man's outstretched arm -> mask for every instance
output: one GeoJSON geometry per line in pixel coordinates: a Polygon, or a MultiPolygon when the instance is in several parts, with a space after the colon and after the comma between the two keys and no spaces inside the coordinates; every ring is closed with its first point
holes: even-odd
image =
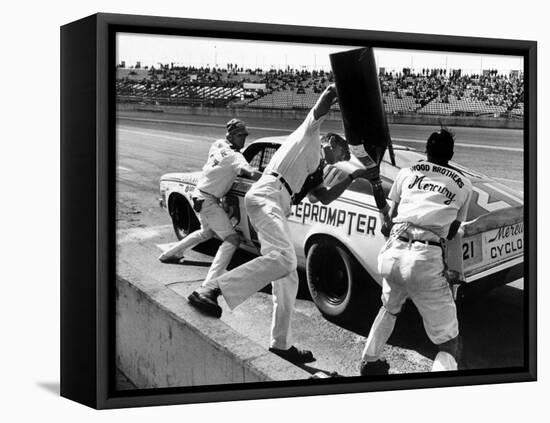
{"type": "Polygon", "coordinates": [[[313,109],[314,119],[317,120],[321,117],[327,114],[335,100],[337,96],[336,88],[334,84],[330,84],[321,95],[317,101],[313,109]]]}

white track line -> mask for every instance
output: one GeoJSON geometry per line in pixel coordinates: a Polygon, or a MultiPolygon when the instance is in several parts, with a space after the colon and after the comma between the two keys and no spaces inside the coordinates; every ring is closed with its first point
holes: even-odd
{"type": "MultiPolygon", "coordinates": [[[[523,148],[509,147],[497,145],[483,145],[479,144],[459,143],[455,143],[455,147],[456,146],[471,148],[477,148],[495,150],[513,151],[518,152],[524,152],[523,148]]],[[[404,138],[392,138],[392,141],[405,142],[423,144],[427,142],[423,140],[419,140],[404,138]]]]}
{"type": "MultiPolygon", "coordinates": [[[[153,130],[149,130],[141,131],[123,128],[118,128],[118,131],[126,133],[144,136],[152,136],[165,139],[172,140],[176,141],[189,140],[189,136],[180,136],[168,135],[172,133],[165,131],[153,130]]],[[[191,137],[194,139],[203,139],[207,140],[212,141],[212,137],[203,136],[197,135],[192,135],[191,137]]]]}
{"type": "MultiPolygon", "coordinates": [[[[221,128],[225,128],[225,124],[221,124],[202,122],[178,121],[170,120],[139,118],[119,116],[120,119],[142,122],[163,123],[191,126],[201,126],[221,128]]],[[[519,152],[523,152],[523,148],[510,147],[497,145],[487,145],[463,143],[455,143],[455,146],[470,148],[476,148],[494,150],[512,151],[519,152]]],[[[288,133],[292,132],[285,129],[280,129],[268,127],[248,126],[249,129],[253,130],[257,130],[277,132],[284,132],[288,133]]],[[[421,140],[406,138],[392,138],[392,141],[415,143],[421,144],[425,144],[426,140],[421,140]]]]}
{"type": "Polygon", "coordinates": [[[500,181],[510,182],[515,183],[523,183],[523,181],[521,180],[508,179],[506,178],[492,177],[492,179],[500,181]]]}
{"type": "MultiPolygon", "coordinates": [[[[200,126],[220,128],[225,128],[225,124],[221,124],[204,122],[179,121],[169,120],[155,119],[139,118],[120,116],[118,117],[121,119],[140,122],[160,123],[164,123],[180,125],[191,126],[200,126]]],[[[269,127],[247,126],[248,129],[261,130],[265,131],[284,132],[289,133],[293,131],[286,129],[280,129],[269,127]]]]}

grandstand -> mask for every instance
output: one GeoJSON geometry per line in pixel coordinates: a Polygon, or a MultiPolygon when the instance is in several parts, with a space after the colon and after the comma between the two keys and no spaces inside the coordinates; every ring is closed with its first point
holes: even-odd
{"type": "Polygon", "coordinates": [[[232,82],[227,78],[216,77],[215,73],[197,71],[196,75],[190,73],[193,71],[183,72],[176,70],[170,72],[140,69],[136,70],[117,68],[116,92],[119,101],[128,102],[144,102],[178,104],[193,104],[217,106],[223,105],[229,101],[241,98],[245,91],[241,86],[241,82],[232,82]]]}
{"type": "MultiPolygon", "coordinates": [[[[116,92],[118,102],[140,102],[162,104],[200,105],[210,107],[244,107],[254,109],[276,109],[281,110],[310,109],[315,103],[319,95],[333,79],[332,72],[272,69],[268,71],[244,69],[231,65],[225,69],[215,68],[169,67],[165,65],[157,69],[135,69],[117,68],[116,92]]],[[[460,71],[447,72],[435,69],[414,74],[409,71],[401,73],[384,73],[379,77],[385,112],[391,114],[449,116],[453,115],[522,117],[524,113],[522,98],[523,86],[523,75],[499,75],[493,70],[480,75],[460,75],[460,71]]],[[[332,109],[338,110],[337,103],[332,109]]]]}
{"type": "MultiPolygon", "coordinates": [[[[247,107],[254,108],[294,109],[311,109],[315,104],[320,94],[309,88],[306,88],[300,91],[291,89],[274,91],[258,98],[248,102],[247,107]]],[[[338,103],[331,107],[334,110],[339,110],[338,103]]]]}
{"type": "Polygon", "coordinates": [[[497,115],[505,113],[508,109],[504,106],[499,106],[489,105],[482,101],[474,99],[460,99],[450,94],[445,102],[440,99],[436,99],[417,110],[419,114],[455,115],[459,114],[466,115],[497,115]]]}
{"type": "Polygon", "coordinates": [[[524,114],[524,103],[522,102],[520,102],[509,112],[513,115],[519,116],[523,116],[524,114]]]}
{"type": "Polygon", "coordinates": [[[398,95],[394,93],[389,93],[382,96],[385,110],[386,113],[414,113],[420,106],[415,98],[411,95],[404,95],[403,90],[399,90],[398,95]]]}

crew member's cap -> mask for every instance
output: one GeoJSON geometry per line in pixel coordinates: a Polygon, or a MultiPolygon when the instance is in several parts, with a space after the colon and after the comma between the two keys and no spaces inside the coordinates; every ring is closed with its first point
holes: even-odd
{"type": "Polygon", "coordinates": [[[238,119],[235,118],[226,123],[227,131],[227,135],[233,135],[244,134],[248,135],[248,132],[246,126],[244,122],[238,119]]]}

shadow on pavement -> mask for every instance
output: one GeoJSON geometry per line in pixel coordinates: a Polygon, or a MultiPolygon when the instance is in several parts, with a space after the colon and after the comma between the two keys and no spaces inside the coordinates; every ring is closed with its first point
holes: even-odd
{"type": "MultiPolygon", "coordinates": [[[[508,286],[504,286],[486,293],[473,296],[459,303],[457,308],[463,349],[460,368],[473,369],[512,367],[524,365],[524,297],[523,290],[508,286]]],[[[439,350],[432,343],[425,332],[422,319],[413,303],[409,300],[405,304],[397,320],[394,331],[388,342],[391,345],[416,351],[425,357],[433,359],[439,350]]],[[[370,299],[366,302],[361,315],[349,322],[332,322],[339,326],[366,338],[373,320],[381,304],[379,287],[371,287],[366,296],[370,299]]],[[[228,269],[231,269],[252,259],[256,256],[239,249],[235,255],[228,269]]],[[[311,300],[304,272],[299,271],[300,283],[298,294],[299,299],[311,300]]],[[[209,242],[196,247],[197,251],[214,256],[219,242],[209,242]]],[[[304,365],[304,370],[313,373],[324,370],[304,365]]],[[[269,284],[261,292],[271,293],[271,285],[269,284]]]]}
{"type": "Polygon", "coordinates": [[[293,363],[293,364],[316,377],[313,378],[326,378],[331,377],[329,378],[340,377],[345,377],[341,375],[340,375],[336,372],[332,370],[328,369],[323,369],[312,366],[308,364],[301,364],[293,363]]]}
{"type": "Polygon", "coordinates": [[[508,286],[504,286],[479,297],[466,301],[459,306],[459,319],[462,336],[464,367],[470,369],[524,366],[524,345],[525,337],[524,296],[522,290],[508,286]]]}
{"type": "Polygon", "coordinates": [[[181,263],[178,264],[183,265],[192,266],[203,267],[210,267],[211,263],[212,262],[206,262],[190,260],[185,260],[181,263]]]}
{"type": "MultiPolygon", "coordinates": [[[[524,296],[522,290],[507,286],[503,286],[480,296],[469,298],[458,304],[457,309],[462,345],[461,369],[479,369],[524,366],[524,296]]],[[[413,303],[409,299],[405,304],[397,320],[394,331],[388,341],[390,345],[413,350],[426,357],[433,360],[438,351],[437,347],[431,342],[425,331],[421,317],[413,303]]],[[[357,319],[359,320],[339,325],[366,338],[369,332],[372,319],[357,319]]]]}

